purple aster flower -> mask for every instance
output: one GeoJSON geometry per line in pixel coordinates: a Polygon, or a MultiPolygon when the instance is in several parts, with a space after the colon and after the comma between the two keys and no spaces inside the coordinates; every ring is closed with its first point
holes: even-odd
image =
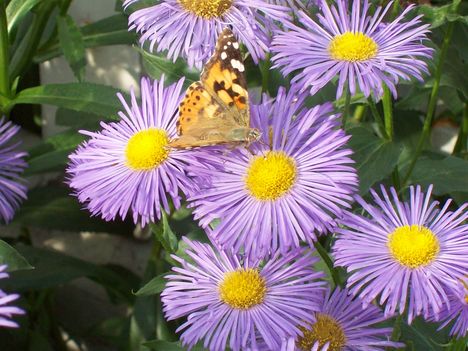
{"type": "Polygon", "coordinates": [[[304,28],[299,27],[291,23],[285,25],[290,31],[278,33],[274,38],[271,50],[276,53],[272,59],[275,63],[274,67],[281,67],[284,74],[300,71],[292,81],[302,84],[304,90],[311,86],[310,93],[315,94],[334,77],[338,75],[337,99],[341,96],[346,82],[353,96],[359,87],[366,97],[372,92],[379,98],[383,93],[383,84],[387,85],[395,97],[397,95],[395,86],[400,78],[408,81],[412,77],[422,80],[421,72],[427,72],[427,65],[421,58],[431,58],[432,49],[421,44],[429,30],[429,24],[421,24],[420,15],[407,22],[402,21],[413,6],[406,8],[403,13],[390,23],[382,23],[383,18],[392,6],[392,1],[383,9],[379,6],[372,16],[368,15],[370,5],[367,0],[361,5],[361,1],[353,1],[351,14],[347,9],[347,0],[336,0],[336,6],[330,6],[323,0],[320,2],[321,12],[318,16],[319,24],[315,22],[305,13],[300,10],[298,17],[304,28]]]}
{"type": "Polygon", "coordinates": [[[70,177],[70,185],[75,191],[80,202],[86,203],[87,208],[95,215],[100,215],[106,220],[113,220],[117,216],[125,218],[130,209],[135,222],[141,221],[142,225],[161,217],[161,207],[167,212],[170,210],[167,194],[171,198],[175,208],[179,208],[181,202],[180,191],[186,194],[192,186],[186,175],[185,167],[190,158],[190,153],[184,150],[173,150],[166,147],[171,138],[176,137],[176,118],[173,118],[183,95],[182,87],[183,79],[165,88],[163,79],[152,82],[144,77],[141,81],[141,103],[137,102],[135,95],[132,91],[129,105],[119,93],[119,97],[127,113],[120,112],[121,121],[102,125],[102,130],[98,132],[80,131],[91,138],[85,142],[69,157],[71,161],[68,170],[70,177]]]}
{"type": "Polygon", "coordinates": [[[319,303],[323,290],[324,281],[316,281],[324,275],[313,270],[312,266],[317,260],[311,254],[299,249],[283,255],[276,253],[264,261],[252,260],[235,253],[231,250],[217,252],[209,245],[185,240],[190,247],[186,252],[193,262],[188,262],[181,258],[173,256],[183,266],[172,268],[175,273],[165,277],[169,280],[161,296],[166,317],[170,320],[187,316],[187,321],[180,326],[177,331],[183,331],[181,338],[183,344],[191,347],[203,338],[205,347],[212,351],[224,351],[226,346],[235,351],[248,348],[258,349],[257,343],[265,343],[271,350],[279,350],[283,338],[289,335],[294,336],[300,334],[300,326],[313,322],[313,313],[319,310],[319,303]]]}
{"type": "Polygon", "coordinates": [[[359,299],[354,299],[349,295],[347,290],[336,289],[332,294],[329,289],[324,295],[320,304],[321,308],[314,316],[315,322],[312,323],[305,327],[300,327],[303,334],[295,338],[290,338],[283,342],[281,351],[325,351],[330,350],[353,351],[365,350],[384,351],[388,347],[402,348],[405,344],[389,341],[393,328],[385,328],[377,327],[376,325],[386,320],[380,309],[373,305],[369,305],[364,310],[362,303],[359,299]]]}
{"type": "Polygon", "coordinates": [[[344,266],[351,274],[348,280],[348,286],[353,294],[358,294],[365,303],[369,303],[378,298],[379,304],[385,304],[385,315],[407,312],[409,323],[416,316],[421,314],[428,319],[431,308],[435,315],[439,314],[443,304],[447,299],[443,283],[449,279],[456,280],[464,276],[468,270],[468,225],[463,223],[468,217],[465,204],[454,212],[448,210],[451,200],[447,201],[442,209],[438,208],[438,201],[430,202],[431,186],[425,195],[418,186],[410,188],[409,202],[401,202],[395,190],[391,187],[390,194],[382,187],[382,198],[374,191],[370,191],[377,206],[366,203],[361,197],[357,199],[369,216],[346,213],[342,222],[347,228],[338,230],[338,236],[333,250],[336,266],[344,266]]]}
{"type": "Polygon", "coordinates": [[[4,222],[8,222],[13,218],[15,211],[19,208],[20,204],[26,197],[27,188],[22,182],[20,175],[27,166],[25,161],[26,153],[17,150],[20,143],[10,144],[11,140],[19,131],[20,127],[15,125],[11,122],[6,122],[4,118],[0,118],[0,123],[0,220],[4,222]]]}
{"type": "MultiPolygon", "coordinates": [[[[255,62],[264,58],[270,44],[272,31],[278,28],[275,21],[283,21],[289,18],[289,8],[280,5],[272,4],[267,1],[257,0],[164,0],[154,6],[138,10],[131,14],[129,18],[130,28],[142,34],[139,42],[149,41],[151,52],[155,47],[158,52],[167,50],[167,57],[175,61],[179,57],[187,58],[189,67],[195,66],[200,69],[203,63],[209,59],[216,45],[217,38],[224,28],[229,25],[238,38],[246,47],[255,62]]],[[[140,2],[138,0],[125,0],[124,7],[140,2]]],[[[285,3],[288,0],[281,0],[285,3]]]]}
{"type": "Polygon", "coordinates": [[[192,171],[195,175],[207,177],[208,186],[200,186],[199,192],[189,198],[195,216],[217,244],[224,248],[232,247],[236,250],[244,250],[258,257],[278,249],[284,252],[293,247],[299,247],[302,240],[311,244],[316,238],[316,233],[325,233],[335,226],[335,218],[340,215],[342,207],[349,207],[357,185],[356,170],[352,167],[353,161],[348,157],[352,152],[344,146],[349,139],[339,127],[339,115],[332,114],[332,105],[328,103],[309,109],[303,104],[307,94],[296,95],[293,88],[289,93],[280,87],[276,100],[264,96],[262,104],[251,106],[251,125],[262,132],[261,141],[253,144],[248,148],[239,148],[230,153],[222,152],[205,153],[202,157],[213,163],[218,162],[218,167],[198,167],[192,171]],[[221,220],[214,230],[208,226],[215,219],[221,220]]]}
{"type": "MultiPolygon", "coordinates": [[[[0,289],[0,327],[8,327],[13,328],[18,327],[17,323],[10,319],[15,315],[21,315],[25,313],[22,309],[10,305],[10,303],[18,299],[20,295],[16,294],[7,294],[0,289]]],[[[6,272],[7,265],[0,265],[0,279],[8,278],[8,274],[6,272]]]]}
{"type": "Polygon", "coordinates": [[[435,316],[431,319],[438,320],[444,321],[439,329],[443,328],[452,322],[454,323],[451,328],[450,335],[455,335],[459,337],[465,337],[468,332],[468,276],[464,276],[458,282],[454,282],[447,287],[449,304],[444,306],[439,316],[435,316]]]}

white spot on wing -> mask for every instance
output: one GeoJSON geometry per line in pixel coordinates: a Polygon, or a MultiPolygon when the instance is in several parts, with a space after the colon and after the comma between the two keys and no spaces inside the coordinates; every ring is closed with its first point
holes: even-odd
{"type": "Polygon", "coordinates": [[[222,52],[221,55],[220,54],[222,60],[224,60],[228,57],[227,56],[226,52],[222,52]]]}
{"type": "Polygon", "coordinates": [[[241,72],[244,72],[244,65],[240,61],[235,59],[231,59],[231,61],[230,62],[232,66],[241,72]]]}
{"type": "Polygon", "coordinates": [[[231,45],[231,41],[229,41],[228,40],[227,45],[231,45]]]}
{"type": "Polygon", "coordinates": [[[223,48],[225,51],[227,48],[227,46],[225,44],[223,48]]]}
{"type": "Polygon", "coordinates": [[[237,49],[239,48],[239,44],[236,42],[234,42],[233,45],[234,48],[237,49]]]}

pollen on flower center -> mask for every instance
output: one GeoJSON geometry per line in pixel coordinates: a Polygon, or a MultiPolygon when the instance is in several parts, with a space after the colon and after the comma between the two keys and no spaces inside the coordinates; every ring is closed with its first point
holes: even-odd
{"type": "Polygon", "coordinates": [[[241,309],[248,309],[263,302],[267,289],[265,280],[256,269],[239,269],[239,270],[231,272],[225,274],[223,281],[219,284],[219,295],[221,300],[232,308],[241,309]]]}
{"type": "Polygon", "coordinates": [[[319,350],[328,342],[329,344],[328,351],[338,351],[342,350],[346,343],[346,336],[340,324],[335,319],[328,315],[320,313],[316,315],[316,322],[309,328],[299,327],[303,333],[303,336],[299,337],[296,342],[296,346],[300,349],[306,351],[310,351],[316,342],[320,343],[319,350]]]}
{"type": "Polygon", "coordinates": [[[400,264],[413,269],[430,264],[436,257],[439,252],[440,248],[438,239],[431,230],[423,226],[417,225],[407,225],[396,228],[389,236],[387,244],[392,255],[400,264]]]}
{"type": "Polygon", "coordinates": [[[358,32],[358,33],[347,32],[343,34],[335,36],[328,46],[328,50],[332,58],[336,60],[354,62],[367,60],[375,57],[378,51],[378,45],[373,39],[362,33],[358,32]]]}
{"type": "Polygon", "coordinates": [[[169,150],[165,148],[169,141],[167,134],[164,130],[153,128],[149,128],[151,129],[143,130],[135,134],[129,139],[125,152],[127,163],[129,167],[135,170],[150,170],[160,165],[163,161],[167,159],[169,152],[169,150]]]}
{"type": "Polygon", "coordinates": [[[295,182],[297,174],[294,160],[282,152],[269,151],[265,156],[259,156],[253,159],[248,169],[245,181],[247,189],[250,191],[251,195],[260,200],[275,200],[291,189],[295,182]]]}
{"type": "Polygon", "coordinates": [[[186,10],[193,13],[198,16],[207,19],[209,19],[222,16],[225,13],[231,8],[233,0],[178,0],[182,7],[186,10]]]}

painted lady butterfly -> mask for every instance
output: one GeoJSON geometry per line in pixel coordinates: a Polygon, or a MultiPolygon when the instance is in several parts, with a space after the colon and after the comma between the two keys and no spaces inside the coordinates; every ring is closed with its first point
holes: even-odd
{"type": "Polygon", "coordinates": [[[227,144],[249,144],[259,139],[261,134],[256,128],[250,128],[249,102],[243,62],[238,42],[230,29],[226,28],[219,36],[215,52],[203,69],[200,80],[190,85],[179,107],[179,119],[177,125],[179,138],[171,141],[168,146],[175,148],[188,148],[212,145],[227,144]]]}

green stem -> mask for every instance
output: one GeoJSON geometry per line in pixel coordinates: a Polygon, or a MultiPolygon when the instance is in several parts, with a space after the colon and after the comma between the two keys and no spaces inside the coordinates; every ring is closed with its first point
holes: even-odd
{"type": "Polygon", "coordinates": [[[401,325],[403,318],[404,317],[400,314],[396,317],[390,341],[395,341],[395,342],[399,341],[401,334],[401,325]]]}
{"type": "Polygon", "coordinates": [[[353,120],[357,122],[361,121],[361,120],[363,117],[366,110],[366,105],[362,104],[363,105],[358,105],[355,109],[353,115],[353,120]]]}
{"type": "Polygon", "coordinates": [[[9,40],[7,26],[6,9],[6,5],[4,0],[0,0],[0,115],[3,111],[3,107],[7,105],[10,95],[10,84],[8,72],[9,62],[9,40]]]}
{"type": "MultiPolygon", "coordinates": [[[[169,340],[172,335],[168,325],[164,317],[162,309],[162,304],[159,293],[156,297],[156,338],[160,340],[169,340]]],[[[155,276],[161,275],[164,271],[164,262],[161,257],[162,248],[161,244],[157,238],[154,238],[152,251],[150,259],[154,264],[155,276]]]]}
{"type": "Polygon", "coordinates": [[[372,114],[378,126],[378,128],[383,138],[388,139],[388,137],[386,133],[386,129],[381,115],[378,110],[376,105],[371,96],[367,100],[372,114]]]}
{"type": "Polygon", "coordinates": [[[394,132],[393,127],[393,120],[392,99],[391,94],[389,88],[386,86],[384,86],[383,105],[384,116],[385,128],[386,134],[389,141],[392,141],[394,132]]]}
{"type": "Polygon", "coordinates": [[[461,124],[459,133],[456,144],[453,151],[453,154],[462,153],[466,153],[467,149],[468,135],[468,103],[466,103],[465,106],[462,122],[461,124]]]}
{"type": "Polygon", "coordinates": [[[342,128],[344,129],[346,125],[347,119],[349,115],[350,111],[351,94],[348,86],[345,90],[345,102],[342,119],[342,128]]]}
{"type": "Polygon", "coordinates": [[[327,266],[331,274],[335,286],[340,287],[342,286],[340,278],[336,269],[335,269],[332,261],[326,250],[324,248],[319,241],[316,241],[314,245],[317,251],[327,266]]]}
{"type": "Polygon", "coordinates": [[[425,144],[430,134],[433,117],[436,106],[443,66],[445,60],[452,35],[454,26],[454,22],[450,22],[444,37],[442,46],[436,68],[434,84],[431,93],[426,116],[425,119],[422,132],[420,137],[414,154],[412,158],[407,172],[402,181],[402,189],[404,188],[412,173],[425,144]]]}

